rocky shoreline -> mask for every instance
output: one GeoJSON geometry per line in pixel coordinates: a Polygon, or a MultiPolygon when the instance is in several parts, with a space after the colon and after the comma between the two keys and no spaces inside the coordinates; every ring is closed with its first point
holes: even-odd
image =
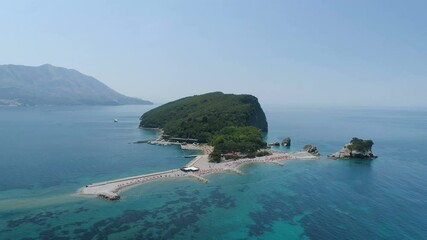
{"type": "MultiPolygon", "coordinates": [[[[371,140],[365,140],[354,137],[350,141],[349,143],[345,144],[342,149],[334,153],[328,155],[326,156],[334,160],[341,159],[374,159],[379,157],[373,153],[372,148],[374,142],[371,140]]],[[[314,156],[320,156],[319,150],[316,145],[306,144],[301,151],[306,152],[314,156]]],[[[277,141],[269,144],[268,145],[269,148],[273,147],[284,146],[289,147],[291,142],[290,137],[286,137],[281,143],[277,141]]]]}

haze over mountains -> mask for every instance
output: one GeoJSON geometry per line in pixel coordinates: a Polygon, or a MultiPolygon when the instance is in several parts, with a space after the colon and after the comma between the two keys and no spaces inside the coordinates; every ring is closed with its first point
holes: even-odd
{"type": "Polygon", "coordinates": [[[85,75],[75,70],[45,64],[37,67],[17,65],[0,65],[0,105],[9,105],[13,106],[26,105],[32,106],[33,105],[115,105],[138,104],[153,104],[149,101],[126,96],[115,91],[96,79],[92,77],[85,75]]]}

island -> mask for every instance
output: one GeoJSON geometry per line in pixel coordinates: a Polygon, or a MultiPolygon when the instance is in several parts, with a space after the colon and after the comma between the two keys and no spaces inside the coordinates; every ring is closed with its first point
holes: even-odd
{"type": "Polygon", "coordinates": [[[210,160],[217,163],[224,159],[254,158],[256,156],[262,156],[269,155],[269,152],[259,150],[266,147],[267,143],[263,139],[261,132],[268,132],[268,124],[264,113],[256,97],[244,94],[240,95],[230,94],[225,94],[221,92],[214,92],[205,94],[188,97],[169,103],[149,111],[141,116],[140,128],[160,128],[163,130],[162,139],[169,141],[175,141],[185,143],[207,143],[215,148],[210,155],[210,160]]]}
{"type": "Polygon", "coordinates": [[[240,167],[246,164],[255,163],[274,163],[282,166],[284,160],[295,159],[313,159],[319,157],[307,151],[302,151],[291,153],[275,151],[268,148],[262,134],[268,130],[268,124],[264,113],[256,97],[244,94],[240,95],[230,94],[225,94],[221,92],[213,92],[184,98],[162,105],[143,114],[140,118],[139,128],[159,129],[160,133],[158,139],[141,142],[144,143],[162,145],[177,145],[184,150],[199,150],[201,154],[196,156],[183,167],[154,173],[90,184],[80,189],[80,194],[87,195],[93,195],[112,200],[120,200],[119,191],[133,185],[149,182],[155,180],[181,178],[194,178],[206,184],[209,180],[203,176],[214,173],[226,172],[242,174],[240,167]]]}
{"type": "Polygon", "coordinates": [[[40,66],[6,65],[0,65],[0,106],[25,106],[48,105],[121,105],[134,104],[143,105],[152,104],[151,102],[137,98],[126,96],[115,91],[93,77],[81,73],[73,69],[53,66],[49,64],[45,64],[40,66]]]}
{"type": "Polygon", "coordinates": [[[151,110],[142,115],[140,119],[140,127],[147,128],[159,128],[163,129],[165,137],[170,136],[176,138],[196,139],[200,142],[209,142],[213,136],[224,128],[230,126],[242,127],[243,126],[253,126],[264,132],[268,132],[268,124],[264,113],[256,97],[244,94],[240,95],[230,94],[225,94],[221,92],[210,93],[183,98],[166,104],[151,110]]]}
{"type": "Polygon", "coordinates": [[[339,151],[335,153],[328,155],[328,157],[335,159],[373,159],[378,157],[372,153],[372,147],[374,143],[372,140],[365,140],[355,137],[339,151]]]}

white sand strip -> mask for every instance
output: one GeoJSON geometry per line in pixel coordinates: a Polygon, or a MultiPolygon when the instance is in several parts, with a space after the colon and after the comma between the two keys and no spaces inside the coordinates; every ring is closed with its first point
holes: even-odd
{"type": "MultiPolygon", "coordinates": [[[[313,159],[317,157],[305,152],[288,153],[276,152],[272,152],[272,155],[254,158],[241,159],[233,161],[234,160],[218,163],[213,163],[209,162],[209,155],[200,155],[195,158],[186,165],[187,167],[192,166],[199,168],[199,171],[191,173],[181,171],[180,169],[176,169],[131,177],[96,183],[94,183],[80,189],[79,193],[85,195],[98,195],[112,200],[119,199],[119,191],[130,186],[144,183],[160,179],[169,179],[181,177],[194,177],[203,182],[207,182],[209,181],[201,176],[214,173],[232,172],[238,174],[243,174],[239,169],[243,165],[251,163],[270,163],[283,164],[282,162],[286,160],[297,159],[313,159]]],[[[205,153],[212,149],[204,149],[205,153]]]]}

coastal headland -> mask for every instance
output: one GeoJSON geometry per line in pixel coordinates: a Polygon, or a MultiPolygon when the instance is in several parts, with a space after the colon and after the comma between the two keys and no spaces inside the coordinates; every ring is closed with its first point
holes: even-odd
{"type": "MultiPolygon", "coordinates": [[[[85,195],[97,196],[111,200],[116,200],[120,199],[120,192],[129,187],[158,180],[162,179],[193,178],[204,183],[208,183],[208,179],[203,177],[209,174],[230,172],[228,173],[242,174],[239,168],[244,165],[254,163],[272,163],[282,165],[284,161],[295,159],[313,159],[318,157],[303,151],[291,153],[287,153],[270,150],[271,155],[252,158],[246,158],[235,160],[226,161],[218,163],[209,162],[209,155],[213,150],[212,146],[201,144],[202,145],[188,144],[179,144],[180,145],[183,150],[199,150],[203,153],[197,156],[185,165],[184,167],[194,167],[198,169],[197,171],[189,172],[182,171],[181,169],[175,169],[147,174],[112,180],[90,184],[78,190],[80,194],[85,195]]],[[[155,140],[148,143],[152,144],[165,145],[177,144],[177,143],[155,140]]]]}

